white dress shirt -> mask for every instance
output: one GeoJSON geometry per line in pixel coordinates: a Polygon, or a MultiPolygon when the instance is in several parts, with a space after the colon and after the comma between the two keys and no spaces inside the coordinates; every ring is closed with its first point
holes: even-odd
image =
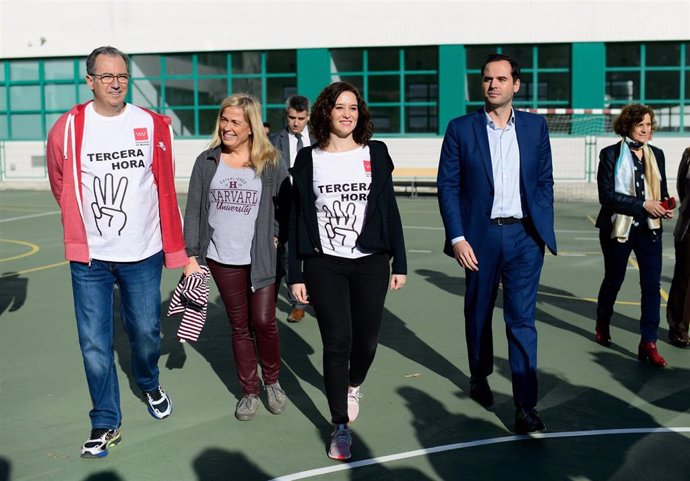
{"type": "MultiPolygon", "coordinates": [[[[290,167],[294,166],[295,161],[297,153],[297,146],[298,140],[295,134],[291,131],[289,131],[288,140],[289,138],[289,147],[290,163],[290,167]]],[[[301,131],[303,147],[311,146],[311,142],[309,134],[308,126],[305,126],[302,132],[301,131]]]]}
{"type": "MultiPolygon", "coordinates": [[[[491,214],[491,218],[508,217],[523,218],[520,190],[520,156],[515,127],[515,113],[511,109],[511,114],[508,122],[504,128],[498,128],[489,115],[485,113],[487,133],[491,159],[494,184],[494,196],[491,214]]],[[[465,239],[464,235],[451,239],[451,245],[465,239]]]]}

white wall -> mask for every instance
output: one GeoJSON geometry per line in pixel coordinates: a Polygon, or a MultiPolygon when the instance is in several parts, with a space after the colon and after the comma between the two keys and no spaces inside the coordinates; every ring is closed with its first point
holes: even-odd
{"type": "MultiPolygon", "coordinates": [[[[589,180],[593,186],[596,182],[596,172],[599,151],[604,147],[618,141],[617,137],[551,137],[554,174],[556,185],[581,184],[589,180]]],[[[0,162],[5,174],[5,179],[0,181],[0,189],[49,188],[44,167],[31,167],[31,156],[44,155],[44,142],[0,142],[0,162]]],[[[384,138],[399,174],[408,169],[424,170],[426,175],[435,176],[443,138],[384,138]]],[[[176,178],[179,192],[186,192],[189,178],[195,159],[206,147],[208,140],[175,140],[176,178]]],[[[675,195],[675,180],[682,151],[690,145],[690,140],[683,137],[666,137],[656,136],[653,143],[664,151],[670,192],[675,195]]],[[[595,189],[586,195],[582,192],[582,197],[592,197],[595,193],[595,189]]]]}
{"type": "Polygon", "coordinates": [[[690,36],[690,0],[432,0],[416,1],[374,0],[341,2],[337,0],[133,0],[93,0],[83,1],[47,0],[0,0],[0,58],[71,56],[87,55],[96,46],[111,44],[128,53],[335,47],[461,44],[549,43],[558,42],[683,40],[690,36]],[[298,15],[300,19],[291,24],[290,19],[298,15]]]}
{"type": "Polygon", "coordinates": [[[4,178],[10,180],[18,181],[21,189],[22,182],[31,181],[44,181],[47,177],[47,173],[45,165],[32,167],[32,156],[45,156],[45,143],[42,141],[16,141],[14,142],[0,142],[0,165],[2,169],[4,178]]]}

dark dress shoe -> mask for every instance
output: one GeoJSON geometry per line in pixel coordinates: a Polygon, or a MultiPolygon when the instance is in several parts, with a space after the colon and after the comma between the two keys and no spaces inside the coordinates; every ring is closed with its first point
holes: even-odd
{"type": "Polygon", "coordinates": [[[669,333],[669,343],[677,347],[681,348],[685,348],[689,346],[690,346],[690,340],[687,336],[683,337],[679,335],[671,333],[669,333]]]}
{"type": "Polygon", "coordinates": [[[526,434],[536,432],[540,432],[546,430],[545,425],[539,416],[535,408],[524,408],[520,407],[516,409],[515,420],[515,432],[518,434],[526,434]]]}
{"type": "Polygon", "coordinates": [[[610,332],[609,325],[601,324],[597,323],[595,331],[595,339],[597,343],[608,348],[611,344],[611,337],[610,332]]]}
{"type": "Polygon", "coordinates": [[[491,407],[494,403],[494,399],[493,394],[486,379],[470,379],[470,397],[482,406],[486,408],[491,407]]]}

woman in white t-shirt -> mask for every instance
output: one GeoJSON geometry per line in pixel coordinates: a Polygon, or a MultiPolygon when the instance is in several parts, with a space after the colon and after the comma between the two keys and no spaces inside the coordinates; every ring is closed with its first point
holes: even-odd
{"type": "Polygon", "coordinates": [[[359,412],[360,388],[375,357],[387,288],[399,290],[406,282],[406,260],[402,226],[392,184],[393,164],[384,143],[370,140],[374,128],[365,103],[355,87],[345,82],[336,82],[325,88],[316,100],[311,115],[311,127],[317,143],[300,151],[290,172],[293,180],[289,235],[289,266],[288,279],[293,295],[302,303],[311,302],[315,310],[323,345],[324,383],[334,430],[327,455],[333,459],[350,459],[351,435],[348,424],[355,420],[359,412]]]}
{"type": "Polygon", "coordinates": [[[202,271],[201,266],[207,265],[217,285],[231,324],[233,353],[242,394],[235,411],[236,418],[244,421],[253,419],[259,407],[260,388],[257,365],[260,364],[269,410],[274,414],[281,414],[287,405],[287,398],[278,381],[281,364],[278,329],[275,314],[276,307],[275,284],[277,248],[279,236],[279,194],[289,188],[287,172],[278,152],[269,141],[262,126],[261,105],[255,97],[239,93],[226,98],[220,106],[210,148],[198,155],[191,175],[184,224],[185,246],[190,262],[184,271],[185,275],[202,271]]]}

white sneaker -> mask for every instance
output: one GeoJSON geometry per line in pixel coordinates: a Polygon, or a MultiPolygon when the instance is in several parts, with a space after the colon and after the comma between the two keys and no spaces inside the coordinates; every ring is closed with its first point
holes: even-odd
{"type": "Polygon", "coordinates": [[[360,407],[359,408],[360,399],[363,395],[359,392],[360,386],[355,387],[349,386],[348,389],[347,399],[348,413],[349,422],[351,423],[355,421],[358,416],[360,407]]]}
{"type": "Polygon", "coordinates": [[[156,419],[163,419],[169,416],[172,412],[172,402],[168,394],[163,389],[159,384],[154,390],[143,392],[145,402],[146,402],[149,413],[156,419]]]}
{"type": "Polygon", "coordinates": [[[107,456],[109,448],[113,447],[120,443],[122,438],[118,429],[92,429],[88,440],[83,445],[81,451],[81,457],[86,458],[99,458],[107,456]]]}

